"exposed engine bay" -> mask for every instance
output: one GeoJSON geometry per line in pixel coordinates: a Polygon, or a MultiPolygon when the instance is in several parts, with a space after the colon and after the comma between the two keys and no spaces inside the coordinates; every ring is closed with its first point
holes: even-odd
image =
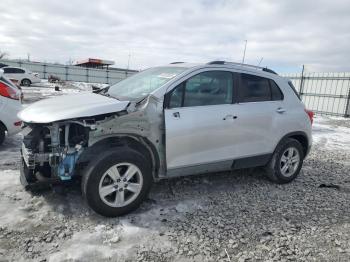
{"type": "Polygon", "coordinates": [[[23,131],[24,137],[22,147],[22,155],[27,167],[35,177],[36,179],[41,180],[45,178],[54,177],[59,178],[62,180],[69,180],[74,174],[74,170],[75,164],[79,156],[83,152],[83,148],[87,146],[88,142],[89,132],[92,126],[83,121],[81,122],[68,122],[54,123],[50,125],[38,124],[28,124],[23,131]]]}
{"type": "Polygon", "coordinates": [[[111,146],[127,146],[131,144],[142,147],[149,152],[156,168],[157,166],[157,174],[164,169],[159,158],[160,153],[164,153],[161,141],[163,128],[161,115],[157,111],[157,107],[158,103],[149,97],[144,102],[137,105],[128,106],[128,110],[123,110],[119,112],[103,114],[94,116],[58,121],[51,123],[24,123],[23,129],[22,160],[23,175],[21,179],[22,183],[26,186],[42,183],[52,183],[61,181],[70,180],[79,173],[80,170],[86,166],[89,161],[95,157],[98,153],[107,149],[111,146]]]}

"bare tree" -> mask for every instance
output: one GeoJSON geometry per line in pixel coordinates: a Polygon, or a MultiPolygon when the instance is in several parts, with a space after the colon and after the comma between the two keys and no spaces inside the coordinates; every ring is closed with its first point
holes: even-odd
{"type": "Polygon", "coordinates": [[[0,49],[0,59],[6,58],[8,55],[8,53],[4,51],[1,51],[0,49]]]}

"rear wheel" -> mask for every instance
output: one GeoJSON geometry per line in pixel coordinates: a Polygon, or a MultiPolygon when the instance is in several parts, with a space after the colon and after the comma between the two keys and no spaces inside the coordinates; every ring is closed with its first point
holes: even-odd
{"type": "Polygon", "coordinates": [[[271,160],[266,167],[267,175],[268,178],[273,181],[281,184],[290,182],[296,178],[299,173],[303,163],[304,155],[302,145],[298,141],[294,139],[289,138],[279,144],[275,151],[271,160]]]}
{"type": "Polygon", "coordinates": [[[0,144],[1,146],[3,142],[4,142],[6,134],[6,129],[0,122],[0,144]]]}
{"type": "Polygon", "coordinates": [[[24,86],[28,86],[28,88],[31,84],[31,81],[28,79],[24,79],[21,81],[21,85],[24,86]]]}
{"type": "Polygon", "coordinates": [[[147,196],[153,182],[151,166],[144,156],[135,150],[128,148],[117,148],[119,149],[108,151],[103,154],[97,159],[91,162],[83,175],[82,184],[82,192],[90,207],[96,212],[104,216],[113,217],[126,214],[136,209],[147,196]]]}

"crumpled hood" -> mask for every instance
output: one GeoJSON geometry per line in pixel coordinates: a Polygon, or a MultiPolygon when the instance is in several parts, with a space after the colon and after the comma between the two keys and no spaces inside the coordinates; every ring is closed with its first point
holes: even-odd
{"type": "Polygon", "coordinates": [[[93,93],[84,93],[82,94],[78,94],[66,95],[43,100],[35,103],[27,107],[18,113],[18,117],[23,121],[29,123],[48,123],[68,119],[93,116],[125,110],[129,103],[129,101],[120,101],[116,99],[93,93]]]}

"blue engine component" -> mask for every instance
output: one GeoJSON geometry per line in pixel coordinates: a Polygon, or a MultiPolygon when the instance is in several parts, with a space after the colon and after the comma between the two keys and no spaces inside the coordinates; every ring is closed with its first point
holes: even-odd
{"type": "Polygon", "coordinates": [[[79,151],[75,151],[77,152],[66,154],[66,156],[65,157],[59,165],[58,168],[58,174],[61,180],[70,180],[74,173],[75,164],[77,160],[79,155],[79,151]]]}

